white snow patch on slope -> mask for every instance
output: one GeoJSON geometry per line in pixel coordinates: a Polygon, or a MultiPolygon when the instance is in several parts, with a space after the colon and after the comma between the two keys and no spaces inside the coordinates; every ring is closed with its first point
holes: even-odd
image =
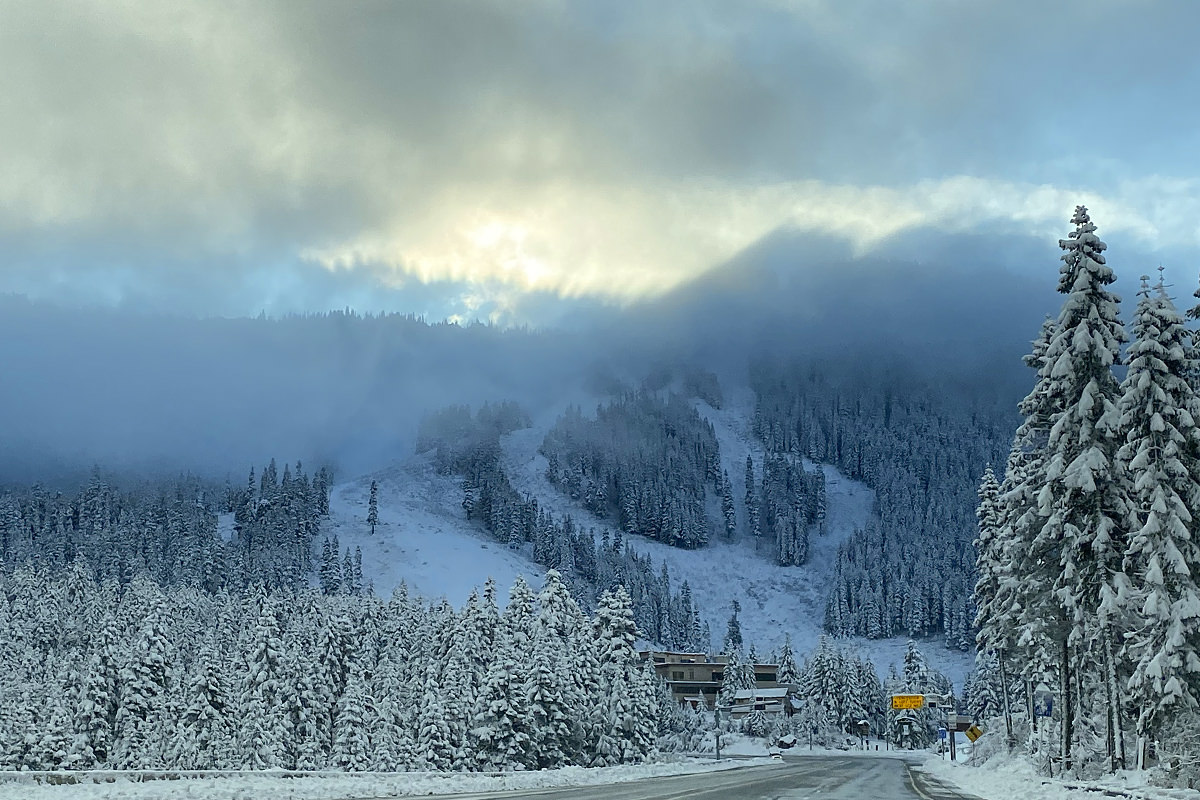
{"type": "Polygon", "coordinates": [[[374,474],[335,487],[331,494],[331,519],[327,533],[336,533],[342,549],[362,548],[364,581],[372,583],[376,594],[386,597],[404,580],[412,592],[430,599],[445,597],[454,607],[461,607],[473,588],[481,587],[490,576],[497,582],[499,603],[507,602],[508,589],[519,574],[536,590],[540,588],[545,571],[520,554],[490,539],[480,526],[467,520],[461,506],[462,493],[459,478],[437,475],[428,455],[414,456],[374,474]],[[366,522],[371,480],[378,481],[379,522],[373,536],[366,522]]]}
{"type": "Polygon", "coordinates": [[[236,522],[234,513],[230,512],[217,515],[217,534],[221,541],[227,542],[232,540],[234,535],[236,522]]]}

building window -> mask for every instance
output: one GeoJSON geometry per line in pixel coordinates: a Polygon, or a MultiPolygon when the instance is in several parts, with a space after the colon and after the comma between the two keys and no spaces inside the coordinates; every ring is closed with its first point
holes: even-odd
{"type": "Polygon", "coordinates": [[[761,682],[775,682],[777,677],[777,673],[764,673],[755,673],[755,680],[761,682]]]}
{"type": "Polygon", "coordinates": [[[684,673],[681,671],[671,671],[671,679],[674,681],[682,681],[684,678],[684,673]]]}
{"type": "Polygon", "coordinates": [[[723,681],[723,672],[719,671],[715,671],[714,670],[712,680],[718,682],[723,681]]]}

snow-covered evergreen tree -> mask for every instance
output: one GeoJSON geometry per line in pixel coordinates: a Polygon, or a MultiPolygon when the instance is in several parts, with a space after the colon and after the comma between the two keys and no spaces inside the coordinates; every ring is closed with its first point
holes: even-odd
{"type": "Polygon", "coordinates": [[[530,720],[529,697],[526,690],[527,675],[523,660],[519,662],[517,652],[505,642],[488,672],[480,694],[471,732],[476,744],[476,759],[480,768],[490,770],[528,769],[533,765],[533,744],[530,734],[530,720]]]}
{"type": "Polygon", "coordinates": [[[755,478],[754,464],[751,456],[747,455],[745,470],[745,501],[748,532],[758,548],[761,536],[760,503],[758,493],[758,484],[755,478]]]}
{"type": "Polygon", "coordinates": [[[246,767],[257,769],[282,767],[288,733],[282,709],[282,692],[284,688],[282,661],[283,647],[277,603],[271,596],[261,599],[261,609],[254,624],[247,632],[248,638],[242,681],[238,738],[239,753],[246,767]]]}
{"type": "Polygon", "coordinates": [[[795,685],[799,679],[799,673],[791,643],[790,633],[785,635],[785,640],[779,656],[779,669],[777,677],[779,685],[795,685]]]}
{"type": "Polygon", "coordinates": [[[733,497],[733,491],[728,472],[724,472],[722,476],[721,491],[721,501],[722,515],[724,522],[726,539],[731,540],[736,537],[737,527],[736,514],[733,497]]]}
{"type": "Polygon", "coordinates": [[[740,604],[736,599],[731,602],[731,613],[727,625],[727,629],[723,645],[723,652],[727,653],[731,653],[735,651],[741,651],[743,647],[743,640],[739,616],[740,610],[740,604]]]}
{"type": "Polygon", "coordinates": [[[368,505],[368,512],[366,521],[370,528],[370,533],[374,535],[376,527],[379,521],[378,502],[378,486],[377,481],[372,480],[370,487],[370,491],[368,505]]]}
{"type": "MultiPolygon", "coordinates": [[[[1049,581],[1053,588],[1053,603],[1045,610],[1054,615],[1050,637],[1060,643],[1060,691],[1064,714],[1061,758],[1069,767],[1078,707],[1071,671],[1095,663],[1103,669],[1106,706],[1115,716],[1114,634],[1108,611],[1114,604],[1122,570],[1129,505],[1123,476],[1114,462],[1120,438],[1119,388],[1112,367],[1120,362],[1120,345],[1128,338],[1118,318],[1118,297],[1106,289],[1115,279],[1103,256],[1106,245],[1099,239],[1085,207],[1078,206],[1072,221],[1076,228],[1060,245],[1064,251],[1058,289],[1066,296],[1042,369],[1051,416],[1042,488],[1038,496],[1038,513],[1043,519],[1026,563],[1042,565],[1043,574],[1024,574],[1021,579],[1034,583],[1049,581]]],[[[1115,743],[1109,733],[1109,753],[1115,753],[1115,743]]]]}
{"type": "Polygon", "coordinates": [[[1037,374],[1034,389],[1018,404],[1023,420],[1015,434],[996,502],[997,520],[987,571],[994,579],[994,596],[978,601],[975,623],[978,629],[977,646],[981,652],[996,651],[1001,666],[1018,651],[1024,655],[1016,664],[1025,680],[1053,681],[1051,674],[1058,659],[1058,645],[1049,634],[1049,625],[1055,615],[1048,609],[1054,599],[1046,589],[1050,577],[1046,564],[1033,556],[1033,542],[1042,525],[1038,502],[1044,480],[1046,449],[1054,407],[1048,391],[1049,379],[1044,373],[1045,357],[1057,327],[1056,320],[1046,318],[1024,362],[1037,374]]]}
{"type": "Polygon", "coordinates": [[[159,609],[154,603],[139,629],[128,661],[118,674],[118,690],[115,720],[115,743],[114,762],[121,768],[129,769],[161,767],[164,760],[164,744],[158,718],[164,707],[168,685],[170,653],[172,649],[165,630],[159,609]]]}
{"type": "Polygon", "coordinates": [[[1000,487],[990,465],[982,477],[978,491],[979,503],[977,510],[978,536],[975,542],[977,555],[977,579],[974,594],[980,631],[977,636],[977,642],[987,648],[993,647],[995,643],[1003,640],[1003,633],[997,630],[999,617],[991,607],[997,596],[997,589],[1000,579],[998,568],[1003,556],[1002,549],[1003,541],[999,538],[1000,516],[999,497],[1000,487]]]}
{"type": "Polygon", "coordinates": [[[645,759],[653,750],[654,712],[651,689],[645,686],[634,646],[636,634],[629,597],[622,586],[601,596],[593,625],[596,657],[599,665],[599,693],[596,697],[595,717],[598,734],[593,761],[596,765],[634,763],[645,759]]]}
{"type": "Polygon", "coordinates": [[[221,769],[230,767],[233,723],[231,713],[229,688],[213,641],[209,639],[205,642],[193,663],[186,685],[185,705],[171,761],[179,769],[221,769]]]}
{"type": "Polygon", "coordinates": [[[331,758],[333,765],[348,771],[366,771],[372,769],[375,763],[370,727],[374,719],[374,704],[369,694],[369,685],[360,670],[355,669],[350,676],[345,691],[339,699],[331,758]]]}
{"type": "Polygon", "coordinates": [[[1132,479],[1130,535],[1125,564],[1131,584],[1125,588],[1124,605],[1101,609],[1112,620],[1133,625],[1124,642],[1133,670],[1127,684],[1137,714],[1137,729],[1144,737],[1156,734],[1165,717],[1177,709],[1194,709],[1200,696],[1200,593],[1196,584],[1200,566],[1199,522],[1192,515],[1200,509],[1200,403],[1188,381],[1195,369],[1189,335],[1161,283],[1155,291],[1147,287],[1145,277],[1133,324],[1134,340],[1128,351],[1129,369],[1121,388],[1121,427],[1125,437],[1117,458],[1132,479]]]}

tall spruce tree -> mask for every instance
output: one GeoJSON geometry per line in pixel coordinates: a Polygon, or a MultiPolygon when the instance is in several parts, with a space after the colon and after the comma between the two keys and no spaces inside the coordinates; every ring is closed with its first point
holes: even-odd
{"type": "Polygon", "coordinates": [[[745,470],[745,503],[747,511],[747,525],[749,534],[753,539],[757,550],[761,537],[760,502],[752,457],[747,454],[745,470]]]}
{"type": "Polygon", "coordinates": [[[731,603],[731,614],[727,624],[727,630],[723,645],[723,652],[728,653],[742,649],[743,645],[743,637],[739,618],[740,604],[735,598],[731,603]]]}
{"type": "Polygon", "coordinates": [[[1132,478],[1130,536],[1125,565],[1132,583],[1132,599],[1127,610],[1134,628],[1126,637],[1126,650],[1133,671],[1127,685],[1138,713],[1137,729],[1140,736],[1153,737],[1172,710],[1196,707],[1200,694],[1200,595],[1197,585],[1200,557],[1199,527],[1192,514],[1200,505],[1200,402],[1187,381],[1196,367],[1190,356],[1190,336],[1160,281],[1156,291],[1149,289],[1145,277],[1133,325],[1134,341],[1129,350],[1129,368],[1120,403],[1124,441],[1117,458],[1132,478]]]}
{"type": "Polygon", "coordinates": [[[727,471],[722,474],[721,493],[721,505],[725,528],[726,539],[731,540],[735,538],[737,528],[732,486],[727,471]]]}
{"type": "Polygon", "coordinates": [[[370,534],[374,535],[379,520],[378,505],[378,486],[376,481],[372,479],[370,490],[368,505],[368,512],[366,521],[370,528],[370,534]]]}
{"type": "MultiPolygon", "coordinates": [[[[1006,543],[1002,531],[1004,504],[1000,496],[1001,488],[990,465],[985,471],[978,491],[979,505],[977,509],[978,535],[976,540],[978,576],[974,591],[976,609],[978,664],[982,656],[989,656],[991,660],[986,663],[996,663],[1000,686],[1007,685],[1003,660],[1011,617],[995,606],[1004,599],[999,589],[1005,576],[1003,547],[1006,543]]],[[[1009,699],[1005,692],[1002,705],[1006,729],[1006,740],[1010,748],[1015,741],[1009,699]]]]}
{"type": "Polygon", "coordinates": [[[1051,681],[1059,647],[1048,634],[1052,614],[1047,610],[1054,600],[1043,584],[1028,577],[1038,575],[1049,581],[1049,568],[1033,551],[1033,541],[1043,522],[1037,510],[1053,408],[1047,388],[1050,380],[1043,375],[1047,350],[1058,326],[1055,319],[1046,318],[1030,351],[1022,360],[1037,374],[1034,388],[1017,406],[1024,419],[1016,431],[997,499],[997,525],[995,541],[989,551],[996,560],[989,568],[995,579],[995,596],[988,602],[979,603],[975,624],[979,632],[977,643],[980,652],[995,650],[1002,670],[1012,654],[1019,653],[1022,658],[1014,659],[1021,675],[1028,682],[1051,681]]]}
{"type": "MultiPolygon", "coordinates": [[[[1071,671],[1086,664],[1102,664],[1108,718],[1115,717],[1116,688],[1112,679],[1115,633],[1101,610],[1113,605],[1125,549],[1125,525],[1130,511],[1123,481],[1114,461],[1120,436],[1119,389],[1112,367],[1120,363],[1120,346],[1128,338],[1118,318],[1118,297],[1106,288],[1116,280],[1104,257],[1105,243],[1100,240],[1084,206],[1078,206],[1071,222],[1077,227],[1060,244],[1063,252],[1058,291],[1066,295],[1042,370],[1052,414],[1038,512],[1044,521],[1033,542],[1033,553],[1054,575],[1026,574],[1023,578],[1030,581],[1052,580],[1054,638],[1060,642],[1060,689],[1063,708],[1062,757],[1064,766],[1070,769],[1079,698],[1072,696],[1077,682],[1071,671]]],[[[1108,730],[1108,753],[1115,754],[1114,730],[1108,730]]]]}
{"type": "Polygon", "coordinates": [[[791,644],[790,634],[785,634],[785,641],[780,652],[779,660],[778,683],[781,685],[793,685],[797,683],[799,679],[799,671],[795,660],[795,656],[791,644]]]}
{"type": "Polygon", "coordinates": [[[1000,517],[999,497],[1000,489],[992,468],[987,466],[978,489],[979,505],[977,509],[978,535],[975,541],[977,556],[977,569],[978,577],[975,588],[975,598],[979,631],[977,640],[985,649],[992,649],[992,643],[1003,635],[996,631],[997,615],[990,607],[996,598],[999,579],[996,568],[1001,559],[998,549],[1002,543],[998,536],[1000,517]]]}

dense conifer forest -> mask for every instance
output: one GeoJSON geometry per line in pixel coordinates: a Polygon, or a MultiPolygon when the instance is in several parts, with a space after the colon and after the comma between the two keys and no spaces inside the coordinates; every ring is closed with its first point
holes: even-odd
{"type": "Polygon", "coordinates": [[[863,375],[830,365],[760,362],[752,368],[751,379],[758,398],[753,428],[768,452],[830,464],[877,491],[877,518],[843,545],[838,557],[834,588],[826,614],[826,630],[837,636],[860,635],[870,638],[943,634],[951,646],[968,649],[972,644],[975,518],[974,486],[984,467],[1003,458],[1003,440],[1012,423],[1012,414],[990,397],[921,379],[919,373],[863,375]]]}

